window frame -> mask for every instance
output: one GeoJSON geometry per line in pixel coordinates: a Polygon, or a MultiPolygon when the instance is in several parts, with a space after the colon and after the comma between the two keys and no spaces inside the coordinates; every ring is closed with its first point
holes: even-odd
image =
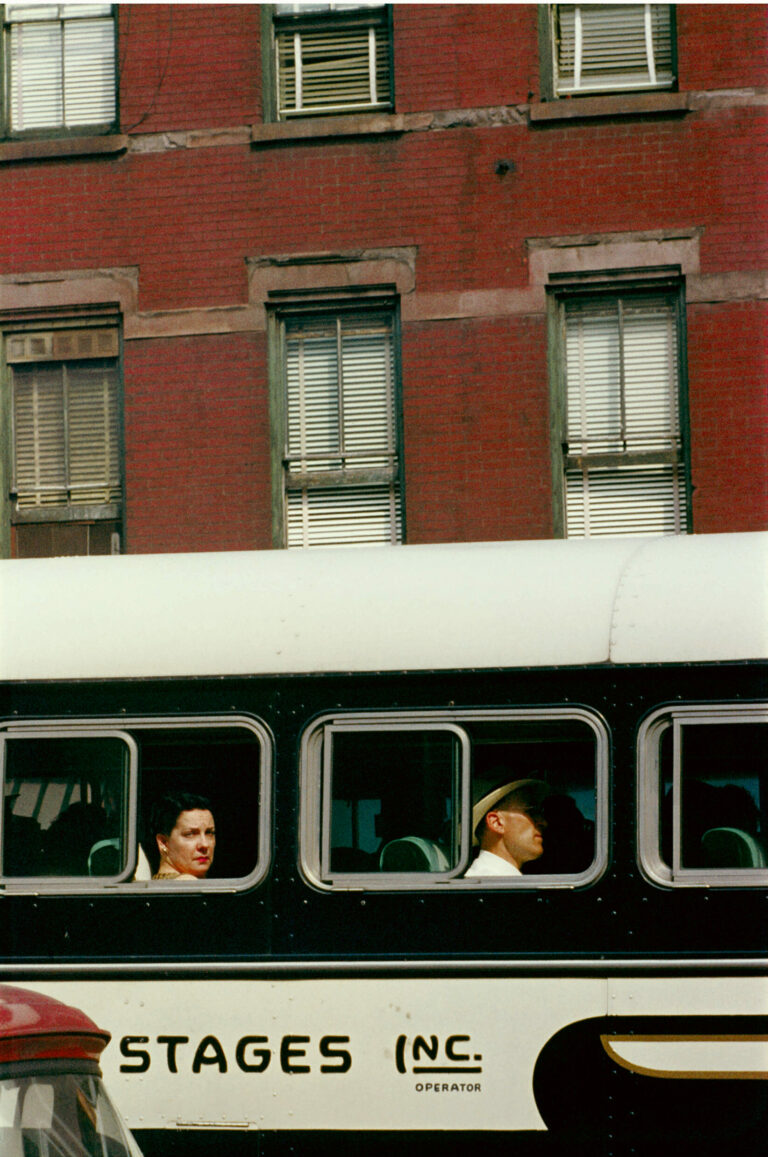
{"type": "MultiPolygon", "coordinates": [[[[0,412],[5,432],[0,443],[2,494],[0,505],[0,557],[9,557],[11,553],[11,527],[32,524],[113,522],[118,524],[115,554],[120,552],[124,539],[125,501],[125,420],[124,391],[124,340],[121,314],[109,309],[79,315],[74,312],[62,315],[26,313],[23,317],[0,319],[0,378],[3,384],[0,412]],[[116,384],[115,408],[116,412],[118,470],[120,498],[112,502],[78,502],[70,500],[59,506],[38,505],[19,508],[16,488],[16,427],[14,397],[14,365],[36,365],[62,367],[67,363],[113,360],[115,364],[116,384]],[[8,353],[12,339],[34,335],[46,336],[87,330],[116,330],[116,349],[114,354],[95,354],[88,358],[46,357],[15,358],[8,353]]],[[[62,433],[67,441],[66,427],[62,433]]]]}
{"type": "MultiPolygon", "coordinates": [[[[567,449],[566,311],[568,303],[574,301],[604,300],[614,302],[620,300],[665,297],[673,304],[676,329],[677,395],[679,448],[676,464],[685,495],[679,512],[685,528],[677,533],[694,533],[693,517],[688,392],[685,279],[678,267],[655,268],[600,270],[579,275],[551,273],[546,287],[548,323],[548,358],[550,393],[550,448],[552,473],[553,533],[556,538],[568,537],[566,515],[566,478],[570,456],[572,469],[588,462],[589,455],[569,456],[567,449]]],[[[632,451],[618,451],[609,455],[596,454],[593,469],[619,467],[624,459],[626,466],[663,465],[664,452],[649,451],[643,459],[631,462],[632,451]]],[[[657,532],[637,531],[638,535],[655,536],[657,532]]],[[[573,537],[611,537],[611,535],[585,535],[573,537]]]]}
{"type": "Polygon", "coordinates": [[[393,21],[392,4],[386,3],[337,13],[330,10],[301,13],[279,13],[277,4],[262,5],[262,69],[264,80],[263,113],[265,122],[285,123],[298,119],[309,119],[326,116],[355,115],[373,115],[392,112],[395,106],[394,79],[393,21]],[[285,111],[280,108],[279,81],[279,36],[281,29],[293,28],[295,32],[311,31],[342,24],[351,28],[380,27],[386,37],[388,60],[388,91],[385,98],[368,104],[345,103],[324,107],[305,107],[285,111]]]}
{"type": "MultiPolygon", "coordinates": [[[[117,877],[62,877],[58,876],[0,877],[0,895],[37,893],[46,895],[163,893],[182,896],[200,892],[208,894],[239,892],[254,888],[266,878],[271,862],[271,785],[273,765],[273,739],[267,725],[255,716],[239,713],[230,715],[138,716],[31,720],[7,720],[0,723],[0,787],[5,785],[5,742],[7,738],[18,739],[59,738],[66,739],[119,737],[129,740],[132,758],[128,771],[128,793],[129,869],[117,877]],[[136,870],[138,837],[138,799],[141,773],[139,747],[131,732],[177,730],[206,732],[217,728],[241,728],[252,733],[259,744],[259,776],[258,857],[253,869],[247,876],[194,881],[156,880],[139,880],[130,878],[136,870]]],[[[2,821],[0,816],[0,852],[3,834],[2,821]]]]}
{"type": "Polygon", "coordinates": [[[768,882],[768,868],[685,868],[679,864],[681,835],[680,794],[681,768],[677,736],[684,725],[713,726],[738,723],[768,723],[768,702],[724,702],[703,704],[675,704],[656,709],[641,724],[638,731],[636,749],[637,783],[636,787],[637,831],[636,857],[641,873],[652,883],[668,888],[697,887],[765,887],[768,882]],[[660,760],[661,738],[669,727],[673,727],[673,865],[668,865],[661,856],[661,772],[660,760]]]}
{"type": "MultiPolygon", "coordinates": [[[[127,771],[127,798],[121,801],[123,814],[128,821],[124,824],[121,838],[125,836],[128,867],[116,875],[108,877],[56,876],[0,876],[4,891],[48,890],[46,886],[53,880],[62,886],[52,890],[82,890],[83,881],[98,880],[101,885],[110,889],[126,880],[133,870],[131,866],[137,860],[137,778],[134,771],[138,763],[138,747],[132,736],[125,730],[118,728],[108,730],[101,727],[83,727],[66,733],[57,727],[40,727],[31,735],[24,729],[10,725],[0,727],[0,782],[3,788],[3,799],[6,780],[7,744],[13,740],[68,739],[84,740],[91,739],[118,739],[125,743],[129,753],[129,763],[127,771]]],[[[3,865],[4,839],[4,824],[0,821],[0,865],[3,865]]]]}
{"type": "MultiPolygon", "coordinates": [[[[114,115],[110,121],[101,121],[69,127],[65,125],[44,126],[32,129],[16,129],[11,124],[10,70],[10,32],[11,22],[8,17],[9,4],[0,4],[0,33],[2,40],[0,51],[0,139],[19,140],[73,139],[94,136],[102,136],[118,133],[120,124],[119,42],[119,4],[109,4],[113,30],[114,55],[113,61],[114,115]]],[[[70,5],[58,3],[55,7],[64,8],[70,5]]],[[[67,18],[59,16],[57,20],[61,23],[67,18]]],[[[69,19],[89,18],[84,16],[69,19]]]]}
{"type": "Polygon", "coordinates": [[[479,889],[502,890],[576,889],[592,885],[609,867],[610,778],[609,773],[611,741],[608,726],[602,717],[592,709],[576,706],[554,706],[533,708],[464,709],[334,712],[318,716],[301,732],[299,760],[300,802],[299,827],[299,870],[310,885],[324,891],[428,891],[449,889],[471,892],[479,889]],[[324,738],[328,729],[331,734],[349,731],[453,731],[461,736],[463,723],[584,723],[592,729],[595,743],[595,848],[593,861],[583,873],[464,878],[471,851],[469,833],[471,810],[471,757],[464,755],[459,797],[463,808],[459,864],[446,872],[340,872],[324,875],[330,831],[330,759],[324,738]]]}
{"type": "MultiPolygon", "coordinates": [[[[672,78],[670,82],[658,84],[628,84],[596,85],[561,91],[558,84],[556,59],[557,49],[554,25],[558,4],[538,4],[538,32],[541,99],[545,101],[561,101],[573,98],[582,99],[592,97],[646,95],[650,92],[677,92],[679,75],[677,50],[676,4],[659,5],[668,8],[670,24],[670,67],[672,78]]],[[[576,9],[585,5],[573,5],[576,9]]]]}
{"type": "MultiPolygon", "coordinates": [[[[292,293],[275,292],[267,304],[269,358],[272,482],[273,544],[275,548],[296,549],[315,549],[304,544],[288,545],[287,495],[289,478],[287,466],[288,444],[288,401],[286,332],[292,320],[337,321],[341,316],[389,315],[392,346],[392,397],[394,446],[391,477],[387,482],[380,480],[382,486],[388,484],[397,488],[399,507],[393,526],[395,532],[399,521],[400,537],[379,545],[398,545],[406,541],[406,509],[404,487],[401,339],[399,298],[386,287],[353,286],[342,296],[338,290],[319,290],[297,296],[292,293]]],[[[341,487],[367,484],[363,476],[356,480],[354,467],[344,468],[337,472],[341,476],[335,484],[341,487]]],[[[337,544],[352,547],[355,543],[337,544]]]]}

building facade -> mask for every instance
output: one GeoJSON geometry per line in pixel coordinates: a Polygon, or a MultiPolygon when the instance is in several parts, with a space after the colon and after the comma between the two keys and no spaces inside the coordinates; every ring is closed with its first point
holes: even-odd
{"type": "Polygon", "coordinates": [[[3,10],[0,273],[0,554],[10,555],[248,549],[350,543],[427,542],[754,530],[768,526],[768,360],[766,352],[768,22],[764,5],[50,5],[39,9],[6,4],[3,10]]]}

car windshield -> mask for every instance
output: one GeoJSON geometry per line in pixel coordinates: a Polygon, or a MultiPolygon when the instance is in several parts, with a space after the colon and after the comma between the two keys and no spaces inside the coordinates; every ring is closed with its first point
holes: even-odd
{"type": "Polygon", "coordinates": [[[54,1075],[39,1075],[0,1079],[0,1154],[4,1157],[141,1157],[141,1152],[110,1101],[100,1080],[93,1075],[62,1073],[54,1075]]]}

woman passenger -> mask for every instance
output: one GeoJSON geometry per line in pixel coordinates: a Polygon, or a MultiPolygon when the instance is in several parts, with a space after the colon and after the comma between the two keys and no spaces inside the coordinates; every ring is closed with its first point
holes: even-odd
{"type": "Polygon", "coordinates": [[[182,791],[170,793],[158,801],[152,808],[151,823],[160,854],[160,867],[152,878],[158,880],[199,880],[205,878],[212,864],[216,840],[214,821],[209,801],[204,796],[182,791]]]}

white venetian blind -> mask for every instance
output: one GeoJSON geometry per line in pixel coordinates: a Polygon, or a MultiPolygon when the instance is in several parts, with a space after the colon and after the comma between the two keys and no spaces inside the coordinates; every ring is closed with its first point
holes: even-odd
{"type": "Polygon", "coordinates": [[[287,546],[398,542],[402,539],[396,437],[393,339],[391,319],[388,315],[343,316],[327,319],[293,320],[286,323],[285,342],[287,403],[286,494],[287,546]]]}
{"type": "Polygon", "coordinates": [[[115,47],[114,20],[111,5],[47,5],[43,7],[12,5],[5,7],[9,41],[8,56],[8,86],[11,129],[17,131],[102,125],[109,125],[114,121],[116,110],[115,47]]]}
{"type": "Polygon", "coordinates": [[[328,10],[328,15],[320,23],[288,22],[276,27],[278,111],[281,117],[348,110],[387,107],[390,102],[390,57],[388,30],[381,5],[279,5],[278,14],[290,10],[294,16],[318,15],[318,10],[328,10]],[[370,8],[381,12],[370,19],[360,20],[360,12],[370,8]]]}
{"type": "Polygon", "coordinates": [[[567,416],[565,470],[567,532],[569,536],[670,533],[685,531],[686,504],[679,417],[679,382],[675,301],[662,296],[642,299],[623,298],[565,304],[565,364],[567,416]]]}
{"type": "Polygon", "coordinates": [[[665,88],[673,84],[672,55],[671,6],[654,4],[595,4],[591,5],[557,5],[553,7],[553,43],[556,91],[561,95],[596,91],[665,88]]]}
{"type": "MultiPolygon", "coordinates": [[[[119,444],[119,378],[116,360],[109,358],[79,360],[71,353],[72,361],[60,362],[53,360],[57,334],[32,334],[9,340],[8,357],[19,357],[12,366],[14,474],[13,484],[18,509],[115,503],[121,500],[119,444]],[[29,355],[42,348],[51,361],[28,361],[29,355]]],[[[110,331],[83,331],[91,346],[107,342],[110,331]]],[[[77,343],[78,333],[62,334],[63,344],[77,343]]]]}

